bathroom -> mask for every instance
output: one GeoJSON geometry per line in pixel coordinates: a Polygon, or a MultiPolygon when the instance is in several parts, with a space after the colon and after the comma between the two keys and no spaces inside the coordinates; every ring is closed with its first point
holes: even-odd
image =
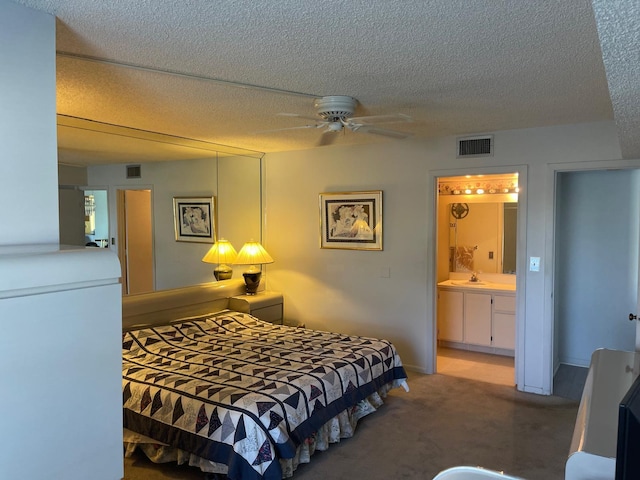
{"type": "Polygon", "coordinates": [[[515,350],[517,217],[518,213],[518,174],[470,175],[438,178],[438,250],[437,273],[438,295],[437,315],[438,319],[438,373],[485,380],[490,382],[511,385],[515,384],[514,362],[515,350]]]}

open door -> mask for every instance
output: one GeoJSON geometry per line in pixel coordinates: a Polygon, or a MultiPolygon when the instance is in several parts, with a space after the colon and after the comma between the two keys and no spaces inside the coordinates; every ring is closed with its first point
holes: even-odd
{"type": "Polygon", "coordinates": [[[118,254],[122,268],[122,275],[123,295],[129,295],[154,291],[152,218],[151,209],[151,190],[117,190],[118,254]]]}
{"type": "Polygon", "coordinates": [[[67,245],[84,246],[86,242],[85,233],[85,217],[84,192],[77,188],[69,188],[59,187],[59,241],[61,245],[67,245]]]}

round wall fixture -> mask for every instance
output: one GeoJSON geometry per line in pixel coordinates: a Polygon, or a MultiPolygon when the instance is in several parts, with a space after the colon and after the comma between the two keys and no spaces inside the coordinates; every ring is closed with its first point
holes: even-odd
{"type": "Polygon", "coordinates": [[[469,207],[467,203],[455,203],[451,205],[451,213],[454,218],[458,219],[462,219],[466,217],[468,215],[469,211],[469,207]]]}

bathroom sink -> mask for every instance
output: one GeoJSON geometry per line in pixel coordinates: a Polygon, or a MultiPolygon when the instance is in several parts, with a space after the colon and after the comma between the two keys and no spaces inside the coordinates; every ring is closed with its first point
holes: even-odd
{"type": "Polygon", "coordinates": [[[488,285],[487,282],[479,281],[474,281],[467,280],[463,281],[452,281],[453,286],[454,285],[475,286],[484,286],[488,285]]]}

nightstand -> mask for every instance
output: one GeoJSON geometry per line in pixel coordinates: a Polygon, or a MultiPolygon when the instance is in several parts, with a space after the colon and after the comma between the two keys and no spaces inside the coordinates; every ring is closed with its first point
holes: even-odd
{"type": "Polygon", "coordinates": [[[266,291],[261,291],[253,295],[240,295],[229,299],[229,308],[236,311],[250,314],[262,320],[281,325],[283,322],[283,296],[280,292],[266,291]]]}

